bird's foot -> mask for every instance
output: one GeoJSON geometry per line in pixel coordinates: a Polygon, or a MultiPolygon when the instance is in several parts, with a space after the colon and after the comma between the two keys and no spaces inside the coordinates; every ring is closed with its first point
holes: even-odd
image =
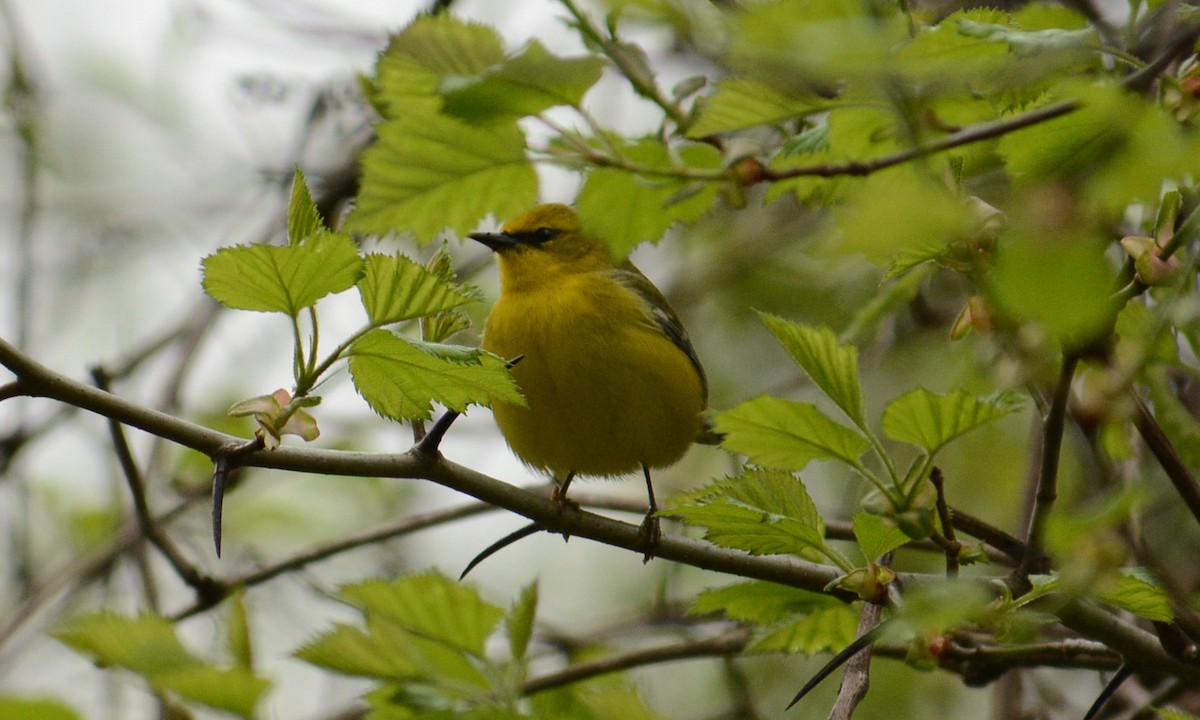
{"type": "MultiPolygon", "coordinates": [[[[563,487],[556,485],[553,489],[550,497],[552,501],[556,503],[558,507],[558,512],[560,516],[569,510],[573,512],[582,512],[580,504],[568,498],[563,487]]],[[[561,533],[565,542],[569,541],[570,536],[569,532],[564,529],[561,533]]]]}
{"type": "Polygon", "coordinates": [[[645,517],[639,529],[639,534],[638,547],[644,551],[643,563],[648,563],[655,555],[655,551],[661,537],[661,530],[659,518],[651,510],[645,517]]]}

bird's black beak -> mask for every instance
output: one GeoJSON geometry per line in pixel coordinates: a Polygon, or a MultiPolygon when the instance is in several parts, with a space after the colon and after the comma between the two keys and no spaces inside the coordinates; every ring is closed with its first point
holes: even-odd
{"type": "Polygon", "coordinates": [[[513,247],[519,243],[517,239],[509,235],[502,233],[473,233],[468,236],[474,240],[484,245],[493,251],[498,251],[513,247]]]}

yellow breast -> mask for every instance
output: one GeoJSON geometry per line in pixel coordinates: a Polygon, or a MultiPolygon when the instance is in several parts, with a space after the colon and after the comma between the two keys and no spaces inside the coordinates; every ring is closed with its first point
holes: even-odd
{"type": "Polygon", "coordinates": [[[525,356],[512,372],[528,403],[528,407],[500,404],[493,408],[497,423],[514,453],[529,465],[562,476],[570,472],[588,475],[618,475],[638,470],[642,464],[652,467],[668,466],[680,458],[699,431],[705,396],[700,376],[685,353],[659,331],[634,293],[598,272],[562,276],[553,283],[515,290],[505,287],[487,320],[483,348],[506,358],[525,356]]]}

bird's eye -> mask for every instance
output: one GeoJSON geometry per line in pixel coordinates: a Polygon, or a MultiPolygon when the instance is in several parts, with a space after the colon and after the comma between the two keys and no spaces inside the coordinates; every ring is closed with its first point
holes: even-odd
{"type": "Polygon", "coordinates": [[[555,237],[557,233],[553,228],[546,227],[536,229],[532,234],[533,241],[540,244],[550,241],[555,237]]]}

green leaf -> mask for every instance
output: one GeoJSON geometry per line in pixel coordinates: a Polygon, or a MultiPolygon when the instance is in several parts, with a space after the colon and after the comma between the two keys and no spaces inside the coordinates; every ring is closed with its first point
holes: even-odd
{"type": "Polygon", "coordinates": [[[902,166],[881,172],[854,184],[855,193],[846,204],[836,210],[836,223],[842,245],[851,252],[863,252],[868,259],[877,264],[899,263],[909,266],[928,259],[936,259],[944,253],[948,245],[966,236],[972,227],[972,219],[966,206],[941,184],[929,180],[926,173],[914,166],[902,166]]]}
{"type": "Polygon", "coordinates": [[[512,655],[519,662],[524,660],[526,651],[532,634],[538,601],[538,586],[536,582],[526,586],[522,591],[520,596],[508,614],[506,624],[512,655]]]}
{"type": "Polygon", "coordinates": [[[0,717],[9,718],[16,720],[79,720],[79,715],[72,709],[56,700],[24,698],[5,695],[0,695],[0,717]]]}
{"type": "Polygon", "coordinates": [[[1112,582],[1102,582],[1098,598],[1103,602],[1149,620],[1163,622],[1172,622],[1174,618],[1169,597],[1148,572],[1138,568],[1123,568],[1112,582]]]}
{"type": "Polygon", "coordinates": [[[736,477],[724,478],[675,503],[665,514],[681,518],[687,524],[707,527],[705,538],[722,547],[741,549],[754,554],[794,554],[820,558],[824,545],[824,530],[823,523],[812,500],[800,479],[786,472],[764,469],[750,469],[736,477]]]}
{"type": "Polygon", "coordinates": [[[840,459],[853,466],[858,464],[858,459],[869,447],[869,441],[857,432],[831,420],[812,404],[761,396],[715,416],[715,430],[725,435],[721,445],[730,451],[745,454],[754,465],[800,471],[813,459],[840,459]]]}
{"type": "Polygon", "coordinates": [[[501,37],[493,28],[485,24],[466,21],[447,13],[435,15],[419,15],[403,30],[392,38],[385,54],[403,55],[416,59],[425,67],[441,76],[456,75],[473,75],[504,61],[505,55],[501,37]]]}
{"type": "Polygon", "coordinates": [[[578,105],[587,91],[599,80],[605,63],[600,57],[560,58],[548,52],[536,39],[521,54],[471,77],[450,76],[443,80],[441,90],[444,97],[444,112],[468,121],[478,122],[500,117],[519,117],[533,115],[551,107],[562,105],[578,105]]]}
{"type": "Polygon", "coordinates": [[[246,607],[244,600],[244,591],[239,591],[230,597],[228,601],[227,626],[227,642],[229,653],[234,659],[236,667],[249,671],[253,671],[254,657],[252,639],[246,607]]]}
{"type": "Polygon", "coordinates": [[[436,640],[471,654],[482,656],[485,641],[494,631],[503,614],[501,609],[484,601],[473,588],[456,583],[434,571],[398,579],[392,582],[371,581],[342,588],[340,595],[369,615],[381,616],[420,636],[436,640]]]}
{"type": "Polygon", "coordinates": [[[1098,333],[1106,332],[1113,320],[1114,307],[1107,297],[1113,290],[1114,273],[1105,255],[1106,244],[1099,242],[1083,228],[1065,228],[1053,237],[1040,236],[1036,228],[1027,228],[1027,233],[1008,238],[997,248],[992,276],[992,288],[997,309],[1010,319],[1038,324],[1059,341],[1071,345],[1092,342],[1098,333]]]}
{"type": "Polygon", "coordinates": [[[782,652],[790,654],[801,653],[811,656],[824,651],[836,652],[848,646],[856,637],[858,622],[857,614],[851,606],[838,602],[805,615],[785,621],[768,630],[746,649],[751,652],[782,652]]]}
{"type": "Polygon", "coordinates": [[[875,562],[883,555],[906,544],[909,540],[908,536],[899,528],[885,522],[880,516],[865,512],[855,513],[853,520],[853,529],[860,548],[868,562],[875,562]]]}
{"type": "Polygon", "coordinates": [[[311,664],[347,675],[399,681],[423,677],[426,672],[409,654],[401,651],[396,639],[407,640],[404,636],[397,633],[368,633],[349,625],[337,624],[334,629],[309,642],[294,652],[295,656],[311,664]]]}
{"type": "Polygon", "coordinates": [[[222,670],[206,665],[196,665],[163,671],[147,676],[158,688],[174,692],[186,699],[193,701],[246,718],[253,718],[259,701],[270,687],[270,682],[257,677],[243,669],[222,670]]]}
{"type": "Polygon", "coordinates": [[[1183,711],[1165,708],[1155,708],[1154,711],[1164,720],[1200,720],[1200,717],[1183,711]]]}
{"type": "Polygon", "coordinates": [[[768,313],[758,312],[758,316],[780,343],[820,389],[860,428],[866,427],[865,408],[857,369],[857,349],[851,345],[840,345],[834,333],[829,328],[814,328],[793,323],[768,313]]]}
{"type": "MultiPolygon", "coordinates": [[[[674,223],[693,221],[710,208],[718,192],[718,183],[690,180],[684,177],[641,176],[622,169],[601,167],[590,170],[576,203],[577,211],[585,228],[605,240],[616,257],[623,258],[638,244],[645,241],[657,242],[674,223]]],[[[721,166],[720,153],[710,146],[699,144],[686,145],[678,151],[678,161],[672,160],[666,147],[657,139],[647,138],[621,149],[625,157],[637,163],[683,174],[689,168],[712,170],[721,166]]]]}
{"type": "Polygon", "coordinates": [[[515,216],[537,201],[537,178],[525,151],[524,135],[513,121],[476,127],[446,115],[413,115],[386,120],[375,126],[377,138],[362,156],[363,178],[357,206],[346,219],[344,227],[349,232],[384,234],[409,231],[423,244],[446,228],[461,236],[474,227],[487,214],[503,217],[515,216]]]}
{"type": "Polygon", "coordinates": [[[365,273],[357,285],[362,301],[372,325],[380,326],[441,312],[474,301],[474,297],[403,255],[388,256],[379,254],[368,254],[365,259],[365,273]]]}
{"type": "Polygon", "coordinates": [[[325,296],[343,291],[353,286],[362,275],[362,263],[356,244],[348,236],[320,230],[297,245],[280,246],[260,245],[223,248],[203,260],[204,288],[209,295],[228,307],[244,310],[285,313],[293,317],[325,296]]]}
{"type": "Polygon", "coordinates": [[[324,229],[324,225],[319,214],[317,207],[302,171],[297,167],[294,177],[291,194],[288,207],[287,230],[289,245],[298,245],[304,240],[324,229]]]}
{"type": "Polygon", "coordinates": [[[524,403],[507,370],[505,361],[492,355],[467,348],[459,348],[457,357],[447,360],[448,352],[433,353],[437,346],[415,343],[384,330],[372,330],[355,341],[348,350],[349,367],[356,390],[378,414],[396,420],[430,417],[433,401],[460,412],[471,404],[489,405],[494,402],[524,403]]]}
{"type": "Polygon", "coordinates": [[[688,612],[692,615],[699,615],[720,612],[732,619],[763,625],[771,624],[790,617],[807,614],[824,608],[846,605],[842,601],[828,595],[762,581],[753,580],[733,583],[701,592],[688,612]]]}
{"type": "Polygon", "coordinates": [[[155,687],[163,691],[172,691],[184,698],[249,718],[270,683],[242,669],[222,670],[207,665],[184,648],[169,621],[159,616],[147,615],[128,617],[106,612],[102,612],[74,619],[56,629],[53,634],[58,639],[102,664],[121,667],[143,676],[155,687]]]}
{"type": "Polygon", "coordinates": [[[720,81],[712,95],[704,99],[698,119],[688,130],[687,135],[692,138],[700,138],[719,133],[777,123],[828,110],[836,103],[814,95],[794,95],[782,92],[775,88],[748,78],[734,77],[720,81]]]}
{"type": "Polygon", "coordinates": [[[1020,406],[1008,397],[978,398],[960,389],[944,395],[935,394],[919,386],[888,404],[882,418],[882,429],[890,438],[915,445],[932,455],[949,441],[980,426],[1014,412],[1020,406]]]}
{"type": "Polygon", "coordinates": [[[1200,468],[1200,422],[1179,399],[1172,387],[1166,372],[1160,368],[1152,368],[1143,374],[1149,389],[1149,397],[1153,405],[1153,415],[1186,465],[1193,469],[1200,468]]]}

